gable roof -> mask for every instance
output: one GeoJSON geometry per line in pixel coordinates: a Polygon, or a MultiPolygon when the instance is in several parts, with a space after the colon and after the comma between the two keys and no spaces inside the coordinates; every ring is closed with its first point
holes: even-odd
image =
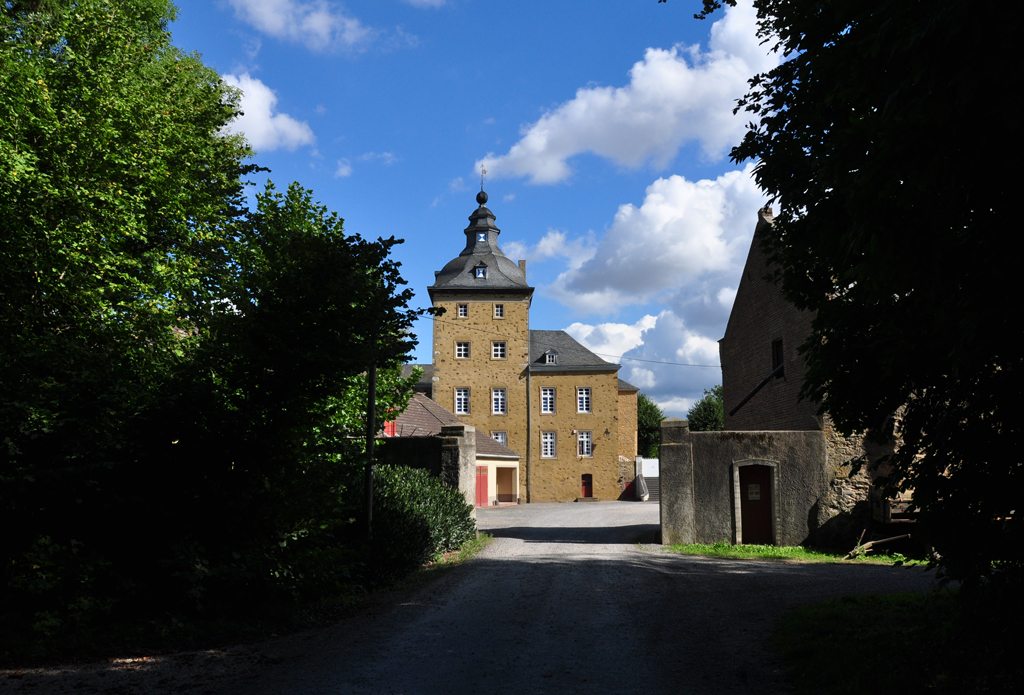
{"type": "Polygon", "coordinates": [[[620,365],[606,361],[589,350],[564,331],[530,330],[530,372],[587,371],[618,371],[620,365]],[[553,349],[557,354],[557,364],[545,364],[544,354],[553,349]]]}
{"type": "Polygon", "coordinates": [[[640,388],[631,384],[620,378],[618,378],[618,391],[629,391],[638,392],[640,388]]]}
{"type": "MultiPolygon", "coordinates": [[[[415,393],[407,408],[395,421],[395,437],[423,437],[439,435],[445,426],[466,424],[445,408],[422,393],[415,393]]],[[[497,458],[522,458],[516,452],[496,441],[485,433],[478,431],[476,446],[478,456],[497,458]]]]}

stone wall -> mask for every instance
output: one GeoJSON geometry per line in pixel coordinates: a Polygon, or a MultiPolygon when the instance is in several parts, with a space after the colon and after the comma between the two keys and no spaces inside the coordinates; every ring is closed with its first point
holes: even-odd
{"type": "Polygon", "coordinates": [[[724,540],[735,542],[741,538],[738,497],[738,467],[750,464],[769,466],[773,472],[773,541],[780,545],[836,545],[851,548],[871,518],[868,504],[870,447],[865,447],[862,436],[843,437],[829,427],[824,430],[690,432],[685,420],[669,419],[662,423],[662,444],[660,449],[662,536],[664,543],[712,543],[724,540]]]}
{"type": "Polygon", "coordinates": [[[618,426],[618,455],[633,462],[638,452],[638,393],[634,391],[620,391],[618,398],[618,412],[617,416],[618,426]]]}
{"type": "Polygon", "coordinates": [[[529,331],[529,300],[520,295],[495,293],[471,297],[435,295],[435,306],[446,308],[445,314],[433,320],[434,341],[432,398],[462,420],[471,424],[483,435],[490,436],[493,431],[507,432],[507,446],[519,454],[526,454],[526,380],[524,371],[528,363],[529,331]],[[467,415],[455,412],[455,388],[470,388],[470,411],[467,415]],[[505,414],[492,414],[492,390],[496,388],[505,388],[507,401],[505,414]],[[507,356],[503,359],[493,359],[491,350],[493,341],[505,341],[507,356]],[[469,342],[471,355],[468,359],[456,358],[456,342],[469,342]],[[457,304],[466,304],[469,316],[462,318],[458,317],[457,304]],[[494,316],[494,304],[503,304],[504,316],[498,319],[494,316]]]}
{"type": "MultiPolygon", "coordinates": [[[[603,500],[617,499],[623,489],[618,462],[618,379],[615,373],[604,371],[596,372],[574,371],[560,374],[547,372],[533,375],[531,400],[532,416],[531,453],[532,477],[530,499],[536,502],[571,501],[581,496],[581,476],[588,473],[593,476],[593,496],[603,500]],[[593,457],[578,457],[577,436],[573,430],[592,432],[593,457]],[[548,458],[541,457],[541,432],[556,432],[556,456],[548,458]],[[555,413],[541,413],[541,391],[543,387],[556,388],[555,413]],[[591,413],[578,413],[577,400],[577,387],[589,387],[591,391],[591,413]]],[[[521,490],[526,489],[526,470],[521,466],[521,490]]]]}

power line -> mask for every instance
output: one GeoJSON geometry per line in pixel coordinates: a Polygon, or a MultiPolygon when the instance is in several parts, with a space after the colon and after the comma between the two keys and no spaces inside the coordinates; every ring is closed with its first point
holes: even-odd
{"type": "Polygon", "coordinates": [[[708,365],[670,362],[644,359],[625,356],[617,356],[595,352],[594,354],[604,357],[611,357],[615,359],[621,359],[659,364],[691,367],[714,368],[720,368],[720,365],[708,365]]]}

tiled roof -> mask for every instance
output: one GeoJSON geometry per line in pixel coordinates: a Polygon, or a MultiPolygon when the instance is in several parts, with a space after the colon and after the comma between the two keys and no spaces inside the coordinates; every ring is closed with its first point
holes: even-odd
{"type": "MultiPolygon", "coordinates": [[[[395,421],[395,437],[422,437],[438,435],[445,426],[466,424],[445,408],[421,393],[415,393],[407,408],[395,421]]],[[[484,432],[478,430],[476,440],[477,454],[481,456],[511,458],[522,458],[517,453],[494,440],[484,432]]]]}
{"type": "Polygon", "coordinates": [[[530,330],[530,371],[592,370],[611,371],[619,370],[620,365],[605,361],[578,342],[564,331],[530,330]],[[550,349],[557,353],[555,364],[546,364],[545,355],[550,349]]]}

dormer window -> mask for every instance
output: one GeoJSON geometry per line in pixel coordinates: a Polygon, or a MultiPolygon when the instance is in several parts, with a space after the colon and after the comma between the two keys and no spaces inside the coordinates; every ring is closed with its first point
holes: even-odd
{"type": "Polygon", "coordinates": [[[486,241],[486,234],[485,232],[481,232],[477,234],[477,240],[480,241],[486,241]]]}
{"type": "Polygon", "coordinates": [[[549,350],[544,354],[543,363],[549,365],[553,365],[557,364],[557,353],[553,350],[549,350]]]}
{"type": "Polygon", "coordinates": [[[476,278],[485,279],[487,276],[487,266],[483,263],[481,263],[474,268],[474,275],[476,278]]]}

